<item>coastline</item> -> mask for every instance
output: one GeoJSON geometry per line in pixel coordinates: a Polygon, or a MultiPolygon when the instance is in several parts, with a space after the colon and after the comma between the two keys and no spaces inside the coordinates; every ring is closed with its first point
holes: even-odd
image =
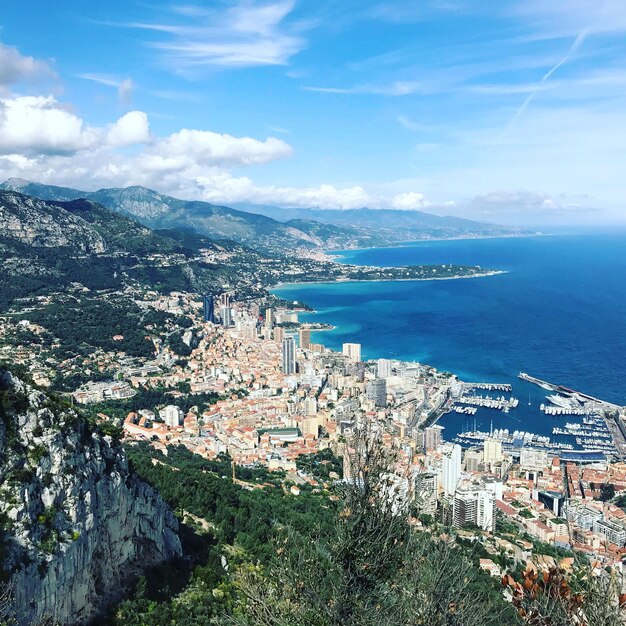
{"type": "Polygon", "coordinates": [[[380,246],[357,247],[336,249],[325,249],[320,252],[325,256],[327,260],[332,260],[336,262],[342,262],[337,260],[345,257],[339,252],[355,252],[373,250],[393,250],[404,247],[432,242],[461,241],[473,241],[497,239],[513,239],[522,238],[545,237],[554,236],[550,233],[540,233],[516,234],[512,234],[472,236],[442,237],[437,237],[402,241],[392,245],[380,246]]]}
{"type": "MultiPolygon", "coordinates": [[[[415,253],[396,246],[376,249],[372,254],[349,254],[338,260],[343,265],[376,266],[379,262],[398,267],[414,259],[446,264],[454,252],[458,262],[481,265],[476,275],[504,274],[501,279],[474,283],[435,283],[401,287],[407,278],[376,276],[369,281],[351,280],[341,282],[398,282],[394,285],[329,286],[339,278],[312,275],[286,276],[272,287],[272,293],[286,301],[309,303],[316,312],[300,320],[322,320],[338,327],[334,332],[311,339],[336,351],[341,349],[342,340],[362,343],[364,359],[381,358],[420,362],[454,374],[463,381],[511,383],[521,406],[507,414],[478,409],[477,427],[488,432],[491,427],[527,431],[552,438],[552,427],[561,425],[566,419],[548,420],[539,408],[546,400],[543,390],[518,379],[518,371],[530,371],[545,380],[556,381],[621,407],[624,365],[615,348],[623,346],[624,284],[621,279],[625,270],[621,233],[607,241],[605,234],[561,236],[557,233],[550,237],[493,238],[484,242],[416,244],[415,253]],[[575,294],[581,278],[604,289],[582,308],[575,297],[563,303],[562,294],[575,294]],[[588,317],[592,312],[596,321],[613,300],[617,308],[604,318],[612,337],[601,344],[608,334],[588,317]],[[569,338],[572,332],[584,338],[570,349],[569,338]],[[370,315],[364,314],[369,298],[377,302],[370,315]],[[567,325],[553,312],[562,310],[567,313],[567,325]],[[605,272],[610,261],[615,272],[605,272]],[[455,254],[457,247],[463,247],[463,253],[455,254]],[[495,267],[508,271],[486,271],[495,267]]],[[[450,437],[467,429],[467,417],[450,412],[438,420],[450,437]]],[[[455,275],[439,277],[444,279],[461,278],[455,275]]],[[[338,272],[350,278],[352,271],[338,272]]],[[[415,276],[416,280],[428,280],[427,276],[415,276]]]]}
{"type": "Polygon", "coordinates": [[[319,285],[330,285],[335,284],[358,283],[399,282],[419,282],[434,281],[455,280],[480,278],[509,273],[509,270],[493,270],[474,274],[442,277],[414,278],[373,279],[346,279],[342,278],[330,281],[326,280],[297,282],[299,281],[287,282],[283,282],[267,287],[268,292],[272,293],[274,290],[294,286],[319,285]]]}

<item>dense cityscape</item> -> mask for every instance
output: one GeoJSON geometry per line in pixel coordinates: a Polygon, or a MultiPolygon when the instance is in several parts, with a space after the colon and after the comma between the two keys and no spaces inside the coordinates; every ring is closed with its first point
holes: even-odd
{"type": "MultiPolygon", "coordinates": [[[[281,469],[292,494],[299,494],[303,485],[319,490],[321,481],[298,467],[298,458],[328,450],[343,461],[343,480],[350,480],[351,433],[365,422],[379,429],[385,446],[399,451],[395,479],[399,493],[417,503],[419,515],[414,523],[427,527],[433,520],[455,528],[463,535],[479,537],[488,554],[479,565],[496,577],[507,571],[499,555],[542,568],[557,566],[555,558],[533,552],[533,541],[586,554],[599,567],[621,568],[626,549],[626,502],[613,496],[626,488],[623,428],[624,410],[599,400],[586,408],[568,411],[554,403],[554,409],[583,416],[621,426],[613,430],[603,449],[575,452],[572,445],[551,445],[527,433],[461,433],[461,444],[446,440],[445,430],[435,423],[440,415],[451,410],[471,415],[475,404],[508,411],[517,400],[505,400],[501,393],[512,390],[496,383],[467,383],[424,364],[388,360],[362,361],[360,344],[345,343],[341,354],[310,340],[316,325],[298,322],[302,308],[263,308],[261,301],[236,301],[236,294],[206,295],[200,300],[190,292],[161,296],[155,294],[138,305],[170,313],[185,321],[179,329],[189,354],[182,360],[159,336],[153,336],[154,359],[130,359],[119,353],[100,353],[92,364],[93,369],[115,371],[114,380],[86,382],[69,395],[77,405],[98,407],[98,418],[122,429],[126,442],[145,442],[166,454],[169,446],[181,445],[208,460],[227,454],[232,460],[233,468],[263,466],[272,471],[281,469]],[[150,389],[166,389],[162,403],[141,405],[141,397],[150,389]],[[137,409],[122,415],[107,404],[134,398],[137,409]],[[188,406],[195,396],[212,398],[183,410],[178,399],[184,396],[188,406]]],[[[37,334],[38,327],[21,321],[21,325],[37,334]]],[[[339,480],[339,473],[330,473],[328,481],[339,480]]],[[[563,392],[561,405],[573,394],[563,392]]]]}
{"type": "Polygon", "coordinates": [[[626,106],[626,1],[612,0],[472,2],[468,0],[189,0],[106,2],[4,0],[0,14],[0,626],[626,626],[626,106]]]}

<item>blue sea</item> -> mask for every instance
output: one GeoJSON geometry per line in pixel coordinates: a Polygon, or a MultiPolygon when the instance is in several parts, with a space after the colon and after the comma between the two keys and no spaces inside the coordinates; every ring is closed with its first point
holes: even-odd
{"type": "Polygon", "coordinates": [[[507,271],[498,275],[472,279],[290,285],[274,290],[278,296],[307,303],[317,311],[300,317],[304,321],[326,322],[335,326],[335,330],[315,333],[312,340],[338,350],[343,342],[361,342],[365,359],[388,358],[419,361],[456,374],[463,380],[511,383],[521,405],[507,414],[483,408],[472,418],[451,413],[441,419],[447,440],[470,425],[489,430],[490,425],[550,435],[552,428],[568,419],[546,416],[538,409],[547,392],[516,377],[520,371],[622,405],[626,404],[626,232],[509,238],[422,242],[400,247],[338,252],[340,261],[360,265],[395,266],[417,264],[466,264],[507,271]]]}

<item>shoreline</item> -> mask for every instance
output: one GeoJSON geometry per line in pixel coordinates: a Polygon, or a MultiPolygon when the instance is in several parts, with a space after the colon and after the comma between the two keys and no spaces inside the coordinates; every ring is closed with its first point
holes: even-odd
{"type": "Polygon", "coordinates": [[[329,259],[337,262],[336,259],[343,258],[343,255],[336,253],[345,252],[359,252],[371,250],[394,250],[400,248],[431,242],[462,241],[474,241],[496,239],[513,239],[518,238],[549,237],[554,235],[550,233],[539,233],[499,235],[468,236],[446,237],[436,237],[424,239],[410,240],[402,241],[392,245],[359,247],[335,249],[324,249],[320,252],[329,259]]]}
{"type": "Polygon", "coordinates": [[[289,287],[312,285],[327,285],[357,283],[400,282],[421,282],[432,281],[455,280],[478,278],[482,278],[497,275],[508,274],[510,270],[493,270],[490,271],[467,275],[463,275],[440,277],[416,278],[368,279],[340,279],[332,281],[324,280],[316,281],[294,282],[283,282],[267,287],[268,292],[272,293],[274,290],[289,287]]]}

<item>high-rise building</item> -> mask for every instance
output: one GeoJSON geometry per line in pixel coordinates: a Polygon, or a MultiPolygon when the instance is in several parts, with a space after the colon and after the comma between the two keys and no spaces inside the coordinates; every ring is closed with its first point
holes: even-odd
{"type": "Polygon", "coordinates": [[[352,361],[356,363],[361,362],[361,344],[357,343],[344,343],[342,351],[344,355],[348,357],[352,361]]]}
{"type": "Polygon", "coordinates": [[[232,317],[232,309],[227,306],[222,306],[220,310],[220,314],[222,321],[223,326],[227,327],[231,326],[233,322],[232,317]]]}
{"type": "Polygon", "coordinates": [[[494,493],[485,489],[479,490],[477,495],[478,501],[476,525],[485,531],[492,532],[495,530],[496,516],[496,499],[494,493]]]}
{"type": "Polygon", "coordinates": [[[462,448],[457,444],[447,444],[443,450],[442,465],[442,484],[445,496],[450,496],[454,495],[456,488],[461,476],[461,466],[462,448]]]}
{"type": "Polygon", "coordinates": [[[299,344],[301,349],[309,350],[311,345],[311,330],[307,328],[300,328],[299,333],[299,344]]]}
{"type": "Polygon", "coordinates": [[[206,293],[203,297],[203,318],[204,322],[208,322],[215,323],[215,313],[213,296],[206,293]]]}
{"type": "Polygon", "coordinates": [[[455,490],[453,508],[453,524],[457,529],[469,523],[473,524],[486,531],[492,532],[495,528],[496,511],[495,496],[493,492],[477,485],[461,485],[455,490]]]}
{"type": "Polygon", "coordinates": [[[464,461],[465,471],[470,472],[478,472],[481,467],[483,463],[484,454],[482,450],[477,448],[475,449],[466,449],[464,455],[464,461]]]}
{"type": "Polygon", "coordinates": [[[283,339],[282,344],[282,370],[284,374],[289,375],[296,373],[296,361],[295,342],[293,336],[288,336],[283,339]]]}
{"type": "Polygon", "coordinates": [[[477,514],[477,497],[475,491],[468,489],[459,489],[455,491],[453,505],[453,524],[455,528],[460,528],[467,524],[476,524],[477,514]]]}
{"type": "Polygon", "coordinates": [[[257,339],[258,336],[256,324],[252,323],[249,323],[244,325],[243,329],[245,338],[251,340],[257,339]]]}
{"type": "Polygon", "coordinates": [[[284,338],[284,329],[281,327],[275,327],[273,331],[273,337],[276,342],[280,344],[282,344],[282,342],[284,338]]]}
{"type": "Polygon", "coordinates": [[[304,402],[304,412],[305,416],[312,416],[317,414],[318,406],[316,398],[312,397],[307,397],[304,402]]]}
{"type": "Polygon", "coordinates": [[[229,307],[230,305],[230,295],[226,292],[220,295],[220,305],[223,307],[229,307]]]}
{"type": "Polygon", "coordinates": [[[496,463],[501,462],[503,458],[502,451],[502,441],[492,438],[488,438],[484,440],[483,462],[486,468],[490,468],[494,467],[496,463]]]}
{"type": "Polygon", "coordinates": [[[368,400],[373,401],[376,407],[384,407],[387,403],[387,391],[386,382],[384,378],[379,378],[369,381],[366,388],[366,395],[368,400]]]}
{"type": "MultiPolygon", "coordinates": [[[[438,425],[434,425],[425,428],[422,434],[422,447],[424,451],[433,450],[437,449],[441,443],[442,439],[442,433],[443,427],[438,425]]],[[[419,440],[416,441],[419,443],[419,440]]]]}
{"type": "Polygon", "coordinates": [[[387,359],[379,359],[377,363],[377,376],[380,378],[388,378],[391,374],[391,361],[387,359]]]}
{"type": "Polygon", "coordinates": [[[172,405],[168,405],[159,411],[160,416],[164,421],[167,426],[172,427],[177,427],[182,425],[184,416],[183,412],[178,406],[172,405]]]}
{"type": "Polygon", "coordinates": [[[530,471],[539,472],[548,468],[548,454],[546,450],[523,446],[520,452],[520,468],[524,471],[530,471]]]}
{"type": "Polygon", "coordinates": [[[565,500],[564,494],[555,491],[547,490],[537,492],[536,499],[542,503],[545,507],[553,512],[555,516],[562,516],[563,510],[563,504],[565,500]]]}
{"type": "Polygon", "coordinates": [[[418,473],[415,477],[415,498],[418,509],[422,514],[435,515],[437,508],[438,482],[436,473],[418,473]]]}
{"type": "Polygon", "coordinates": [[[272,308],[267,308],[265,311],[265,325],[268,330],[272,329],[274,325],[274,312],[272,308]]]}

